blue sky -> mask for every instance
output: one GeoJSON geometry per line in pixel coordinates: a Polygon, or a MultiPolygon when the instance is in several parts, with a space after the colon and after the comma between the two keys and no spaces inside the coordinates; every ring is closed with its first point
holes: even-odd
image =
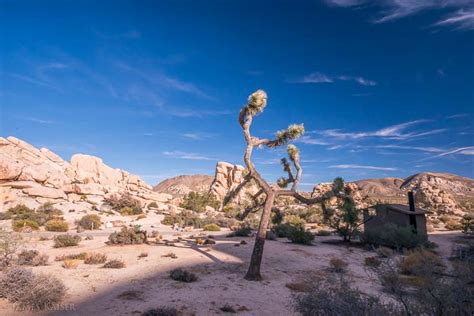
{"type": "MultiPolygon", "coordinates": [[[[304,172],[302,189],[309,189],[313,184],[342,176],[348,180],[379,177],[403,177],[422,171],[450,172],[474,178],[474,5],[469,1],[366,1],[362,0],[292,1],[0,1],[1,41],[0,95],[1,107],[0,136],[15,136],[35,145],[49,148],[66,159],[78,152],[101,156],[107,164],[141,175],[150,185],[173,175],[202,173],[212,174],[217,160],[242,163],[244,140],[236,118],[249,93],[260,88],[269,93],[269,103],[264,113],[254,120],[253,133],[265,138],[292,123],[304,123],[307,133],[297,144],[301,150],[304,172]]],[[[278,162],[285,150],[257,150],[254,155],[255,164],[268,180],[274,181],[282,174],[278,162]]]]}

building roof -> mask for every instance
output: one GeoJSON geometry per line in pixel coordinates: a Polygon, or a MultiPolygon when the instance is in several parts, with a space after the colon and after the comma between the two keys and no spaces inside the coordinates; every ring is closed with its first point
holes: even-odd
{"type": "Polygon", "coordinates": [[[386,207],[390,210],[411,215],[415,214],[416,215],[421,215],[426,213],[426,210],[419,208],[415,207],[415,212],[410,211],[410,209],[408,205],[396,204],[385,204],[386,207]]]}

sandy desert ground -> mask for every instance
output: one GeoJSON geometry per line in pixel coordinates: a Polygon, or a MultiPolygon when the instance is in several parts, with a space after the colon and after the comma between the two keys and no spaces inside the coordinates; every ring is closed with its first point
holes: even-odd
{"type": "MultiPolygon", "coordinates": [[[[43,232],[25,235],[25,249],[34,249],[49,255],[49,265],[30,268],[35,272],[50,273],[61,278],[69,289],[63,303],[71,310],[36,313],[15,311],[12,305],[4,300],[0,301],[0,315],[137,315],[148,309],[160,306],[177,307],[183,315],[214,315],[225,314],[219,309],[226,304],[230,305],[241,315],[292,315],[292,292],[286,285],[290,283],[307,282],[317,275],[328,275],[329,260],[335,256],[349,263],[347,275],[358,288],[368,293],[378,294],[380,287],[364,265],[364,257],[373,256],[374,252],[357,247],[340,244],[338,236],[316,237],[312,246],[294,245],[283,239],[266,242],[263,266],[264,282],[250,282],[243,279],[253,246],[253,237],[225,237],[228,231],[210,233],[199,230],[186,233],[176,233],[168,226],[158,224],[162,214],[140,220],[145,230],[157,229],[163,235],[163,240],[174,241],[174,244],[157,243],[123,246],[112,246],[105,244],[109,234],[119,228],[110,228],[79,234],[93,236],[93,240],[82,240],[78,246],[63,248],[53,248],[53,240],[40,240],[40,236],[47,236],[55,233],[43,232]],[[121,259],[127,264],[125,269],[105,269],[100,265],[88,265],[81,262],[76,269],[64,269],[61,262],[54,261],[55,256],[85,252],[105,253],[111,259],[121,259]],[[169,278],[169,271],[178,267],[183,267],[197,274],[199,281],[191,283],[180,283],[169,278]],[[191,235],[214,235],[216,245],[198,246],[191,235]],[[177,259],[163,256],[171,252],[176,253],[177,259]],[[147,253],[148,257],[138,258],[141,253],[147,253]]],[[[438,244],[437,252],[445,258],[451,254],[451,240],[460,233],[430,234],[430,240],[438,244]]]]}

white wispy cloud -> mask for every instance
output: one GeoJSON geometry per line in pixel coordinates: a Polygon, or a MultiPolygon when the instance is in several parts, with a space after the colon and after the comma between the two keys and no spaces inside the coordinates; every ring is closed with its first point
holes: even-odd
{"type": "Polygon", "coordinates": [[[379,146],[375,146],[375,148],[393,149],[412,150],[425,152],[432,153],[440,153],[445,151],[446,150],[436,147],[428,147],[414,146],[394,145],[377,145],[379,146]]]}
{"type": "Polygon", "coordinates": [[[339,165],[333,165],[329,166],[329,168],[346,169],[366,169],[370,170],[389,171],[395,171],[399,170],[397,168],[387,167],[383,167],[366,165],[346,164],[341,164],[339,165]]]}
{"type": "Polygon", "coordinates": [[[328,145],[330,144],[326,141],[320,139],[309,137],[311,136],[303,135],[305,136],[301,136],[298,140],[297,138],[296,142],[305,144],[314,145],[328,145]]]}
{"type": "Polygon", "coordinates": [[[434,157],[440,157],[455,154],[469,155],[470,156],[474,155],[474,146],[469,146],[465,147],[455,148],[455,149],[444,152],[434,157]]]}
{"type": "Polygon", "coordinates": [[[199,140],[208,139],[214,137],[215,135],[214,133],[198,132],[191,132],[189,133],[185,133],[181,134],[182,137],[194,140],[199,140]]]}
{"type": "Polygon", "coordinates": [[[452,26],[456,29],[461,30],[474,30],[474,7],[467,9],[462,9],[448,15],[434,24],[436,26],[452,26]]]}
{"type": "Polygon", "coordinates": [[[336,76],[332,76],[328,75],[318,72],[314,72],[297,79],[289,82],[298,83],[308,83],[312,84],[323,83],[333,83],[336,81],[352,81],[365,86],[373,86],[377,85],[377,81],[367,79],[360,76],[340,75],[336,76]]]}
{"type": "Polygon", "coordinates": [[[452,115],[446,117],[446,119],[455,119],[467,117],[470,115],[466,113],[461,113],[452,115]]]}
{"type": "Polygon", "coordinates": [[[414,138],[436,134],[446,131],[446,129],[435,129],[427,131],[417,132],[403,132],[408,128],[421,123],[429,122],[429,120],[416,120],[389,126],[378,130],[373,131],[351,132],[346,132],[336,129],[330,129],[316,132],[326,137],[329,137],[341,139],[360,139],[372,137],[386,138],[391,139],[396,139],[400,140],[414,138]]]}
{"type": "Polygon", "coordinates": [[[16,116],[17,119],[28,121],[40,124],[52,124],[55,122],[51,120],[34,117],[28,117],[20,116],[16,116]]]}
{"type": "Polygon", "coordinates": [[[162,154],[165,156],[173,158],[189,160],[198,160],[213,161],[217,159],[210,157],[201,154],[178,151],[164,151],[162,154]]]}
{"type": "Polygon", "coordinates": [[[472,0],[383,0],[379,1],[361,0],[324,0],[328,5],[348,8],[355,7],[359,8],[363,5],[377,9],[377,16],[371,21],[374,23],[384,23],[393,21],[427,11],[441,10],[448,11],[445,16],[432,25],[438,27],[445,26],[460,30],[470,30],[474,29],[474,5],[472,0]]]}

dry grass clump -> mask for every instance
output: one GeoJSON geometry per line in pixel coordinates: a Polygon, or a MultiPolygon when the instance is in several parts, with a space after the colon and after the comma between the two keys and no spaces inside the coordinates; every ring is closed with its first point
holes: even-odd
{"type": "Polygon", "coordinates": [[[84,260],[84,263],[87,264],[102,264],[106,262],[107,260],[107,255],[99,253],[89,253],[84,260]]]}
{"type": "Polygon", "coordinates": [[[54,248],[68,247],[77,246],[82,239],[80,236],[76,235],[65,234],[63,235],[58,235],[54,237],[54,248]]]}
{"type": "Polygon", "coordinates": [[[51,219],[45,223],[45,229],[48,231],[63,232],[67,232],[69,228],[69,226],[67,222],[65,220],[61,219],[51,219]]]}
{"type": "Polygon", "coordinates": [[[111,259],[113,260],[110,260],[104,264],[103,268],[107,268],[116,269],[125,268],[126,266],[124,262],[120,260],[116,259],[111,259]]]}
{"type": "Polygon", "coordinates": [[[148,253],[144,252],[143,252],[139,254],[138,257],[139,259],[142,258],[148,257],[148,253]]]}
{"type": "Polygon", "coordinates": [[[62,267],[66,269],[76,269],[78,266],[80,262],[80,260],[74,259],[67,259],[63,261],[62,267]]]}
{"type": "Polygon", "coordinates": [[[51,275],[35,275],[30,271],[20,267],[16,267],[8,270],[0,277],[0,297],[6,298],[10,302],[15,304],[19,310],[42,310],[53,307],[61,301],[65,295],[66,289],[62,281],[51,275]]]}
{"type": "Polygon", "coordinates": [[[179,268],[177,269],[175,269],[170,272],[170,276],[172,279],[177,281],[189,283],[197,281],[198,277],[193,273],[183,269],[179,268]]]}
{"type": "Polygon", "coordinates": [[[84,260],[87,258],[88,254],[87,252],[83,252],[76,254],[72,254],[66,255],[56,256],[55,261],[62,261],[70,259],[75,260],[84,260]]]}
{"type": "Polygon", "coordinates": [[[426,250],[420,249],[422,250],[413,251],[407,256],[403,258],[399,265],[400,273],[408,275],[419,275],[421,270],[423,271],[429,268],[431,271],[439,273],[443,270],[443,265],[440,257],[432,252],[426,250]]]}
{"type": "Polygon", "coordinates": [[[48,259],[50,257],[44,254],[40,254],[37,250],[23,250],[22,252],[18,254],[17,259],[17,264],[19,265],[32,266],[42,266],[47,265],[48,259]]]}
{"type": "Polygon", "coordinates": [[[311,286],[306,282],[293,282],[285,284],[286,287],[292,291],[297,292],[303,293],[304,292],[308,292],[311,290],[311,286]]]}
{"type": "Polygon", "coordinates": [[[176,308],[172,307],[157,307],[159,308],[150,309],[142,313],[142,316],[176,316],[178,315],[178,311],[176,308]]]}
{"type": "Polygon", "coordinates": [[[212,224],[208,224],[203,227],[203,231],[220,231],[221,229],[217,224],[211,223],[212,224]]]}
{"type": "Polygon", "coordinates": [[[16,254],[23,242],[21,236],[18,234],[9,232],[1,228],[0,229],[0,268],[10,266],[13,262],[16,254]]]}
{"type": "Polygon", "coordinates": [[[374,256],[370,256],[372,257],[366,257],[364,260],[364,262],[365,266],[370,267],[376,267],[380,266],[382,262],[381,261],[378,257],[374,256]]]}
{"type": "Polygon", "coordinates": [[[39,225],[36,221],[28,219],[17,219],[19,220],[14,220],[12,223],[12,229],[16,232],[24,232],[36,230],[39,230],[39,225]]]}
{"type": "Polygon", "coordinates": [[[166,254],[161,256],[162,257],[168,257],[173,259],[177,259],[178,258],[176,254],[172,252],[170,252],[166,254]]]}
{"type": "Polygon", "coordinates": [[[342,273],[346,272],[346,269],[348,265],[347,262],[346,262],[339,258],[331,258],[330,261],[330,267],[331,271],[338,273],[342,273]]]}
{"type": "Polygon", "coordinates": [[[135,290],[127,290],[118,295],[117,298],[125,300],[135,300],[142,301],[143,299],[144,292],[135,290]]]}
{"type": "Polygon", "coordinates": [[[227,313],[237,313],[237,312],[234,307],[227,303],[225,304],[221,307],[219,308],[222,312],[227,313]]]}

